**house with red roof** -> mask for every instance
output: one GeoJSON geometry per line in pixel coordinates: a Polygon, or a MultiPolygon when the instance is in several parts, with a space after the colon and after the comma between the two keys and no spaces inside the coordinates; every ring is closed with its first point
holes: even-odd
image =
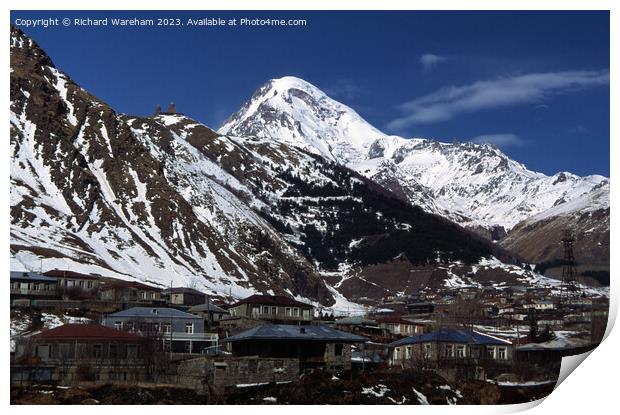
{"type": "Polygon", "coordinates": [[[62,384],[69,384],[87,382],[99,382],[103,383],[116,382],[124,383],[141,381],[145,379],[146,373],[146,367],[152,353],[148,339],[132,333],[94,324],[67,324],[42,332],[31,337],[29,347],[25,348],[22,355],[16,358],[16,363],[28,361],[30,366],[37,365],[53,368],[52,380],[62,384]]]}

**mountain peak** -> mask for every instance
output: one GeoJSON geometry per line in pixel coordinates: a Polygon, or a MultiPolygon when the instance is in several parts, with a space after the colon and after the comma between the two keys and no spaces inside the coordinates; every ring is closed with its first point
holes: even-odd
{"type": "Polygon", "coordinates": [[[219,130],[220,134],[248,137],[273,138],[323,156],[331,160],[340,160],[343,155],[357,157],[354,153],[360,153],[376,139],[386,135],[367,122],[351,108],[332,99],[317,87],[302,79],[290,75],[281,78],[273,79],[262,85],[242,107],[239,111],[232,115],[219,130]]]}

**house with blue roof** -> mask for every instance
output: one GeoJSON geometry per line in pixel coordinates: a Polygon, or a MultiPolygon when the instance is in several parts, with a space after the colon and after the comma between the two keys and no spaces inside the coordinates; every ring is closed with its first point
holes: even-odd
{"type": "Polygon", "coordinates": [[[265,324],[250,329],[236,335],[224,339],[234,356],[256,356],[260,358],[292,358],[299,359],[300,370],[311,368],[320,368],[326,370],[351,369],[351,344],[364,344],[368,339],[364,337],[322,325],[299,325],[265,324]]]}
{"type": "Polygon", "coordinates": [[[425,368],[429,367],[463,365],[511,365],[513,355],[513,346],[510,341],[469,329],[452,329],[445,328],[431,332],[408,337],[394,342],[389,345],[390,355],[389,363],[393,366],[425,368]]]}
{"type": "Polygon", "coordinates": [[[155,338],[161,339],[165,351],[171,349],[173,353],[201,353],[203,349],[217,345],[218,339],[218,333],[205,333],[203,318],[199,316],[171,308],[155,307],[135,307],[107,315],[102,320],[102,325],[116,329],[128,331],[155,338]]]}

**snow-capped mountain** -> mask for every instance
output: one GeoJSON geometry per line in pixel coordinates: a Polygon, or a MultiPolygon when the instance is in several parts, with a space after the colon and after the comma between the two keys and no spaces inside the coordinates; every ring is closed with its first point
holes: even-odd
{"type": "MultiPolygon", "coordinates": [[[[120,114],[73,82],[68,76],[55,68],[50,58],[16,27],[11,29],[11,266],[13,270],[66,269],[157,284],[193,286],[210,293],[240,297],[256,292],[287,294],[340,308],[352,304],[341,294],[346,291],[350,298],[360,297],[358,287],[371,284],[375,298],[408,286],[414,267],[431,267],[435,264],[474,264],[489,256],[512,260],[507,252],[447,220],[412,206],[390,191],[350,169],[281,140],[266,138],[224,136],[178,113],[139,117],[120,114]],[[399,271],[387,278],[377,273],[372,284],[360,274],[381,265],[399,271]]],[[[444,280],[429,274],[424,281],[444,280]]]]}
{"type": "Polygon", "coordinates": [[[294,77],[286,77],[269,81],[255,92],[249,101],[219,129],[220,133],[276,139],[314,152],[350,168],[383,185],[414,204],[474,229],[510,229],[519,222],[557,205],[582,196],[609,179],[597,175],[581,177],[565,172],[550,176],[528,170],[524,165],[511,159],[494,146],[469,143],[446,143],[420,138],[408,139],[384,134],[361,118],[354,110],[335,101],[310,83],[294,77]]]}
{"type": "Polygon", "coordinates": [[[249,101],[245,103],[241,109],[227,120],[219,130],[220,134],[247,137],[276,138],[288,144],[294,145],[337,162],[359,160],[371,142],[385,135],[365,121],[352,109],[330,98],[316,87],[301,79],[293,77],[284,77],[276,80],[271,80],[257,90],[249,101]]]}

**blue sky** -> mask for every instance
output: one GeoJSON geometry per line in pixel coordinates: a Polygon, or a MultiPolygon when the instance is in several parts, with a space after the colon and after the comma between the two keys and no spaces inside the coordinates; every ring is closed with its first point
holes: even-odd
{"type": "Polygon", "coordinates": [[[243,104],[259,86],[271,78],[291,75],[303,78],[354,109],[378,129],[408,137],[424,137],[447,141],[494,142],[512,157],[535,170],[550,174],[560,171],[609,176],[609,16],[607,12],[288,12],[143,12],[11,12],[11,18],[72,17],[176,17],[180,18],[223,17],[302,18],[308,22],[306,27],[156,27],[152,28],[88,27],[21,28],[45,49],[59,69],[120,112],[143,115],[152,113],[156,105],[174,101],[180,111],[214,128],[243,104]]]}

